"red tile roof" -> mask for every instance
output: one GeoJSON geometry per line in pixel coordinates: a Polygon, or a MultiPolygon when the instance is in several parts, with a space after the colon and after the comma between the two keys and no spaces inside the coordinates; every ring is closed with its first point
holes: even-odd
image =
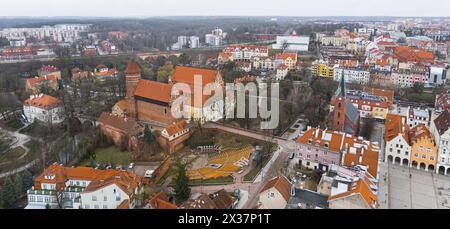
{"type": "Polygon", "coordinates": [[[130,60],[128,63],[127,68],[125,70],[125,74],[129,74],[131,75],[135,74],[139,74],[141,73],[141,69],[137,63],[133,60],[130,60]]]}
{"type": "Polygon", "coordinates": [[[269,181],[264,187],[261,192],[261,193],[272,188],[275,188],[283,197],[286,201],[289,201],[291,194],[291,190],[292,186],[291,184],[287,179],[287,178],[283,176],[279,176],[269,181]]]}
{"type": "Polygon", "coordinates": [[[32,106],[39,107],[45,109],[50,109],[58,106],[61,105],[61,101],[58,99],[54,97],[47,95],[43,94],[45,95],[39,95],[33,98],[27,99],[24,103],[24,105],[28,106],[32,106]]]}
{"type": "Polygon", "coordinates": [[[138,83],[135,93],[135,96],[137,96],[154,100],[162,102],[169,103],[170,101],[171,96],[172,84],[168,84],[155,81],[141,79],[138,83]]]}

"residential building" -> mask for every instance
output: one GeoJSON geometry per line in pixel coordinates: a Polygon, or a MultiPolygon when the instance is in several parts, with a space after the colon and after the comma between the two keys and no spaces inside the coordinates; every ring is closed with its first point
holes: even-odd
{"type": "Polygon", "coordinates": [[[411,162],[411,148],[409,140],[409,126],[407,123],[407,118],[403,116],[391,114],[388,114],[386,119],[385,128],[385,144],[386,142],[385,151],[385,161],[387,162],[394,163],[409,167],[411,162]]]}
{"type": "Polygon", "coordinates": [[[23,105],[24,114],[28,121],[29,122],[33,122],[36,120],[46,123],[55,124],[61,123],[64,119],[63,111],[64,109],[61,101],[58,99],[48,95],[42,94],[37,95],[31,95],[30,98],[25,101],[23,105]]]}
{"type": "Polygon", "coordinates": [[[422,124],[428,127],[430,126],[431,118],[431,112],[428,108],[412,107],[410,105],[407,109],[408,120],[407,121],[408,125],[412,128],[420,124],[422,124]]]}
{"type": "Polygon", "coordinates": [[[164,191],[162,191],[160,192],[149,199],[145,202],[147,203],[145,207],[143,208],[154,209],[177,209],[177,206],[171,202],[164,191]]]}
{"type": "Polygon", "coordinates": [[[438,159],[438,150],[432,135],[428,129],[425,125],[421,123],[416,126],[410,130],[409,135],[411,146],[411,167],[428,171],[434,171],[436,167],[438,159]]]}
{"type": "MultiPolygon", "coordinates": [[[[356,108],[357,108],[360,114],[358,115],[362,118],[372,118],[382,120],[386,119],[386,115],[388,114],[389,110],[389,102],[386,96],[380,96],[368,93],[369,92],[351,90],[347,90],[346,96],[350,103],[356,108]]],[[[333,97],[331,103],[331,110],[335,109],[334,105],[338,102],[335,100],[339,98],[333,97]]]]}
{"type": "Polygon", "coordinates": [[[26,90],[28,93],[37,94],[44,91],[53,90],[55,91],[58,90],[58,79],[56,76],[52,75],[45,75],[43,76],[37,76],[26,80],[26,90]]]}
{"type": "Polygon", "coordinates": [[[260,209],[285,209],[290,199],[291,195],[292,184],[290,182],[287,178],[283,176],[279,176],[272,179],[264,186],[259,195],[259,203],[258,205],[260,209]]]}
{"type": "Polygon", "coordinates": [[[237,44],[239,45],[230,45],[224,48],[222,52],[223,53],[231,54],[233,62],[234,61],[249,61],[254,57],[268,57],[269,55],[269,50],[267,46],[247,45],[243,45],[237,44]]]}
{"type": "Polygon", "coordinates": [[[143,188],[142,177],[130,172],[121,170],[99,170],[87,167],[65,167],[61,165],[54,164],[46,168],[35,180],[34,185],[27,193],[28,204],[26,209],[41,209],[50,208],[73,209],[105,209],[128,208],[135,208],[140,204],[136,197],[143,193],[143,188]]]}
{"type": "Polygon", "coordinates": [[[189,199],[179,206],[179,209],[232,209],[236,208],[238,201],[235,197],[231,196],[226,190],[223,189],[216,192],[210,194],[202,193],[196,193],[192,195],[189,199]]]}
{"type": "Polygon", "coordinates": [[[296,140],[295,159],[302,166],[312,169],[324,171],[328,171],[331,166],[336,165],[343,165],[349,167],[365,167],[372,176],[378,177],[378,155],[380,150],[379,143],[367,141],[359,137],[355,137],[349,134],[342,132],[312,128],[308,127],[308,129],[296,140]]]}
{"type": "Polygon", "coordinates": [[[369,173],[365,168],[357,167],[350,168],[339,166],[332,166],[329,172],[323,174],[318,186],[318,192],[325,195],[329,196],[328,200],[329,208],[332,209],[376,209],[379,207],[378,198],[378,180],[369,173]]]}
{"type": "Polygon", "coordinates": [[[450,117],[450,113],[448,110],[444,110],[432,123],[431,127],[431,131],[434,136],[434,139],[438,146],[438,156],[437,167],[436,172],[438,173],[447,175],[450,174],[450,117]]]}
{"type": "Polygon", "coordinates": [[[328,204],[328,196],[309,190],[305,189],[300,189],[294,188],[292,191],[291,196],[285,208],[286,209],[328,209],[329,205],[328,204]]]}
{"type": "Polygon", "coordinates": [[[84,71],[77,67],[76,67],[71,70],[72,80],[79,80],[88,78],[90,75],[91,74],[87,71],[84,71]]]}

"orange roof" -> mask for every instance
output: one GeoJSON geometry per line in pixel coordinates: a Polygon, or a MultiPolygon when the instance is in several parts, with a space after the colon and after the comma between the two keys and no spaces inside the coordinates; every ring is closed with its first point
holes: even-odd
{"type": "Polygon", "coordinates": [[[330,150],[338,152],[341,151],[341,145],[342,139],[347,134],[343,133],[336,132],[329,130],[325,131],[313,128],[312,128],[308,130],[302,135],[296,141],[303,144],[308,144],[308,141],[312,140],[312,145],[316,145],[318,142],[320,147],[324,147],[327,142],[330,150]],[[325,134],[331,135],[330,136],[329,140],[323,139],[324,135],[325,134]],[[316,136],[316,131],[320,131],[317,134],[316,136]]]}
{"type": "Polygon", "coordinates": [[[364,91],[365,91],[374,95],[379,96],[386,97],[389,104],[392,104],[394,99],[394,90],[386,89],[381,89],[369,87],[364,87],[364,91]]]}
{"type": "Polygon", "coordinates": [[[45,95],[39,96],[37,96],[33,98],[27,99],[24,103],[24,105],[28,106],[32,106],[39,107],[44,109],[48,109],[56,107],[60,105],[61,103],[62,102],[58,99],[54,97],[47,95],[43,94],[45,95]]]}
{"type": "Polygon", "coordinates": [[[126,99],[123,99],[119,101],[115,104],[123,111],[125,111],[127,109],[128,105],[128,103],[126,99]]]}
{"type": "Polygon", "coordinates": [[[125,74],[129,74],[130,75],[135,74],[139,74],[141,73],[141,69],[137,63],[133,60],[130,60],[128,63],[127,68],[125,70],[125,74]]]}
{"type": "Polygon", "coordinates": [[[137,96],[154,100],[162,102],[169,103],[170,101],[171,96],[172,84],[168,84],[155,81],[141,79],[138,83],[137,88],[136,86],[135,96],[137,96]]]}
{"type": "MultiPolygon", "coordinates": [[[[91,181],[84,191],[85,192],[89,192],[94,191],[111,184],[115,184],[130,196],[132,196],[135,188],[141,185],[142,181],[142,177],[128,171],[116,170],[99,170],[87,167],[82,167],[72,168],[54,164],[46,168],[35,180],[36,184],[45,183],[57,183],[59,188],[66,188],[66,180],[80,180],[91,181]]],[[[40,189],[39,184],[34,188],[40,189]]]]}
{"type": "Polygon", "coordinates": [[[344,146],[343,146],[345,150],[343,154],[343,165],[349,167],[353,167],[357,165],[361,165],[366,166],[368,171],[373,177],[377,177],[378,173],[378,168],[379,148],[375,148],[375,146],[371,143],[352,137],[353,138],[345,138],[344,142],[344,146]]]}
{"type": "Polygon", "coordinates": [[[370,208],[378,208],[377,194],[372,191],[370,185],[372,184],[364,179],[360,179],[357,183],[355,187],[354,187],[350,190],[341,194],[329,197],[328,201],[338,200],[336,199],[345,198],[355,194],[359,194],[364,200],[370,208]]]}
{"type": "Polygon", "coordinates": [[[31,86],[32,86],[38,83],[45,81],[51,81],[52,83],[56,83],[57,81],[57,77],[53,75],[46,75],[44,76],[36,77],[28,79],[27,80],[27,84],[31,86]]]}
{"type": "Polygon", "coordinates": [[[419,124],[410,130],[409,135],[410,140],[411,144],[423,138],[427,138],[432,139],[431,133],[430,132],[426,126],[422,123],[420,124],[419,124]]]}
{"type": "Polygon", "coordinates": [[[285,60],[289,58],[291,58],[293,60],[297,60],[297,53],[282,53],[280,54],[276,54],[275,58],[277,59],[281,59],[285,60]]]}
{"type": "Polygon", "coordinates": [[[120,205],[118,205],[116,209],[129,209],[129,201],[130,200],[126,199],[122,201],[120,205]]]}
{"type": "Polygon", "coordinates": [[[168,199],[166,195],[162,190],[161,192],[160,192],[149,200],[147,202],[152,208],[153,209],[176,209],[177,207],[176,205],[171,203],[168,199]]]}
{"type": "Polygon", "coordinates": [[[185,83],[191,85],[191,87],[194,86],[194,76],[198,75],[202,76],[202,82],[203,86],[207,84],[212,83],[216,81],[216,78],[219,73],[215,70],[211,70],[198,68],[179,66],[177,66],[174,72],[171,77],[172,82],[177,83],[185,83]]]}
{"type": "Polygon", "coordinates": [[[406,122],[406,117],[398,115],[390,114],[389,113],[386,117],[386,124],[385,122],[386,130],[385,141],[388,142],[395,138],[396,137],[400,134],[404,136],[402,137],[407,141],[405,142],[409,142],[408,137],[409,127],[406,122]]]}
{"type": "Polygon", "coordinates": [[[186,123],[187,122],[183,119],[182,119],[170,125],[166,128],[166,130],[169,136],[171,136],[183,130],[184,130],[186,123]]]}
{"type": "Polygon", "coordinates": [[[127,133],[133,134],[134,130],[138,127],[138,124],[133,120],[118,116],[111,114],[112,113],[103,112],[100,116],[98,120],[98,122],[102,123],[102,124],[111,126],[121,130],[127,133]]]}
{"type": "Polygon", "coordinates": [[[290,197],[291,189],[291,185],[287,178],[283,176],[279,176],[269,181],[264,187],[261,192],[261,193],[269,189],[274,188],[280,192],[280,193],[286,201],[289,201],[290,197]]]}

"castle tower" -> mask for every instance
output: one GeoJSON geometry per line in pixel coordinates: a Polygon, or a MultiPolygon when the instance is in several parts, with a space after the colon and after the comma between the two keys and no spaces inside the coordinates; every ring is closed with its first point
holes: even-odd
{"type": "Polygon", "coordinates": [[[129,118],[136,119],[137,117],[137,108],[136,101],[134,96],[138,83],[141,78],[141,70],[139,66],[134,60],[130,60],[125,71],[126,83],[126,98],[128,105],[127,114],[129,118]]]}

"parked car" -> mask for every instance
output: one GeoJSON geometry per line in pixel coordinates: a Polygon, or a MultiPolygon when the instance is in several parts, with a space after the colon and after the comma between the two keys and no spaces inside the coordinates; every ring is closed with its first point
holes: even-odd
{"type": "Polygon", "coordinates": [[[135,165],[134,163],[130,163],[128,167],[128,169],[133,169],[135,165]]]}

